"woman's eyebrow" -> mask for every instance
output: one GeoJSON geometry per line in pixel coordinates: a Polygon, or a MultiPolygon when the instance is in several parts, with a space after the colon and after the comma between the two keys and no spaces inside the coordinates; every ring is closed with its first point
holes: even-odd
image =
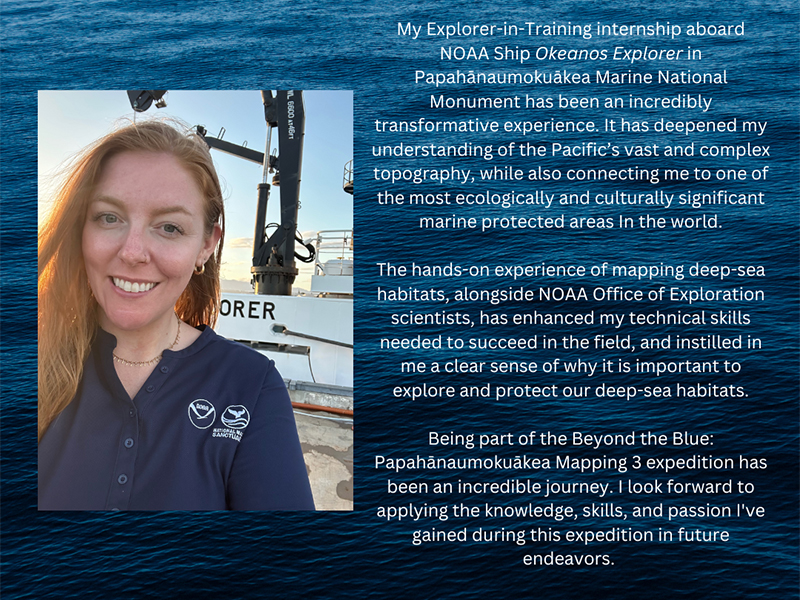
{"type": "MultiPolygon", "coordinates": [[[[161,207],[153,211],[153,216],[159,216],[164,214],[177,213],[182,213],[191,216],[194,214],[184,206],[180,205],[175,205],[173,206],[167,206],[161,207]]],[[[96,197],[92,200],[92,203],[102,202],[105,203],[110,204],[120,209],[125,209],[127,204],[116,198],[104,195],[96,197]]]]}
{"type": "Polygon", "coordinates": [[[101,195],[103,196],[97,196],[91,199],[90,204],[101,202],[113,205],[119,208],[124,208],[124,203],[116,198],[109,196],[101,195]]]}
{"type": "Polygon", "coordinates": [[[194,214],[185,207],[180,205],[174,206],[168,206],[159,208],[152,212],[154,216],[159,216],[164,214],[175,213],[182,213],[191,216],[194,214]]]}

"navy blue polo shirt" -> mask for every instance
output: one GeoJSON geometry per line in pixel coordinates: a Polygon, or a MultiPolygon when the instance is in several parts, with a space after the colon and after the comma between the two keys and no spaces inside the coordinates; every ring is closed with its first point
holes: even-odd
{"type": "Polygon", "coordinates": [[[250,348],[218,336],[211,328],[204,327],[200,336],[191,346],[179,351],[164,351],[163,357],[134,398],[129,397],[115,371],[112,354],[117,342],[114,336],[100,329],[86,363],[77,396],[51,424],[39,443],[38,501],[40,510],[309,510],[315,509],[287,389],[273,362],[250,348]]]}

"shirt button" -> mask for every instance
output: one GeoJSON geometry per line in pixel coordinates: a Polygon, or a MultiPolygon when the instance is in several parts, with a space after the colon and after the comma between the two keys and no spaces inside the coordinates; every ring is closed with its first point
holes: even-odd
{"type": "Polygon", "coordinates": [[[125,438],[124,444],[126,448],[132,448],[134,445],[134,440],[131,438],[127,438],[126,440],[125,438]]]}
{"type": "Polygon", "coordinates": [[[130,409],[129,412],[129,417],[134,417],[135,415],[135,411],[132,409],[130,409]]]}
{"type": "Polygon", "coordinates": [[[125,474],[121,474],[118,478],[118,483],[120,484],[124,484],[126,483],[128,479],[126,475],[125,474]]]}
{"type": "Polygon", "coordinates": [[[112,508],[111,511],[114,512],[118,512],[121,510],[118,508],[112,508]]]}
{"type": "Polygon", "coordinates": [[[151,393],[155,390],[155,386],[151,384],[147,386],[146,391],[151,393]]]}
{"type": "Polygon", "coordinates": [[[169,371],[169,367],[165,366],[162,366],[160,369],[162,373],[167,373],[169,371]]]}

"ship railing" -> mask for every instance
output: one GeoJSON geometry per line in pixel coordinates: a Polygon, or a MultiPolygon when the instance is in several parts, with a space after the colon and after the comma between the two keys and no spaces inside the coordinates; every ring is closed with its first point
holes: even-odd
{"type": "Polygon", "coordinates": [[[308,239],[305,243],[312,243],[315,250],[315,257],[311,281],[311,294],[333,298],[352,298],[353,290],[353,230],[324,230],[316,233],[314,237],[308,239]]]}

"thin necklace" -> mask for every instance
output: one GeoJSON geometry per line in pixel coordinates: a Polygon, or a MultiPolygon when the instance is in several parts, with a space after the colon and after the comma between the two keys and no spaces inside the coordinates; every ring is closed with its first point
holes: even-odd
{"type": "MultiPolygon", "coordinates": [[[[130,361],[120,357],[112,350],[112,354],[115,361],[125,365],[137,367],[142,367],[152,365],[157,363],[163,358],[163,352],[154,358],[147,361],[130,361]]],[[[175,315],[178,322],[178,327],[175,339],[171,345],[166,350],[170,350],[176,346],[179,340],[180,335],[181,319],[175,315]]]]}

